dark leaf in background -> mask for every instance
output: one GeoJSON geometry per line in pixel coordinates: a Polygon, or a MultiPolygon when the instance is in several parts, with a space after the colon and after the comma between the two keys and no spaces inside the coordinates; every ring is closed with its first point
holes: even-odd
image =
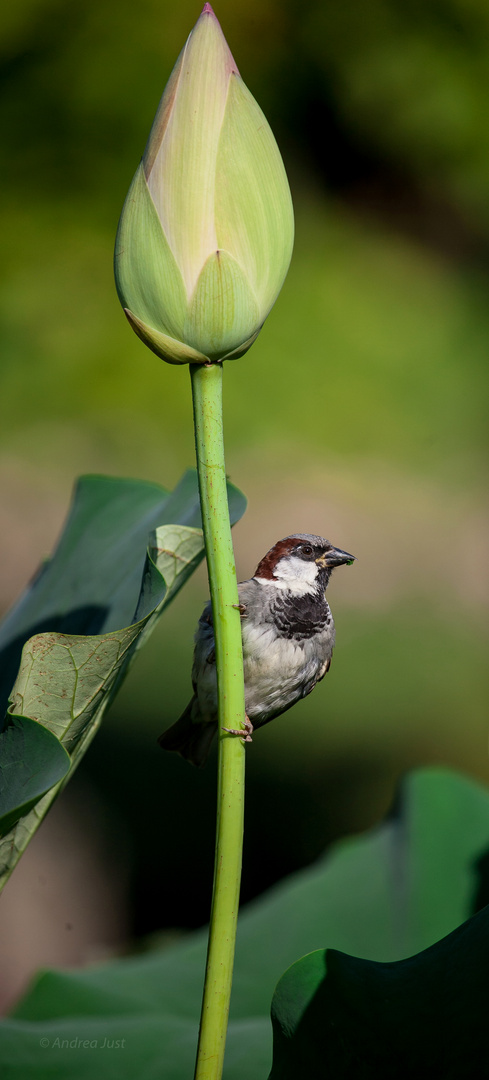
{"type": "MultiPolygon", "coordinates": [[[[428,769],[413,773],[404,781],[397,816],[362,837],[339,842],[324,860],[279,885],[243,910],[239,924],[225,1080],[265,1080],[271,1065],[270,1000],[281,975],[299,957],[325,946],[379,961],[397,961],[430,946],[471,916],[478,885],[477,867],[489,844],[489,795],[479,784],[446,770],[428,769]]],[[[127,1038],[131,1051],[117,1059],[120,1080],[132,1080],[135,1060],[157,1075],[163,1058],[165,1080],[185,1080],[192,1073],[206,952],[206,931],[198,931],[172,947],[77,972],[48,972],[42,975],[11,1018],[0,1026],[0,1064],[8,1070],[9,1080],[24,1080],[38,1075],[73,1080],[87,1076],[93,1065],[79,1054],[60,1051],[53,1041],[60,1034],[69,1041],[82,1033],[85,1038],[127,1038]],[[45,1049],[38,1046],[41,1036],[50,1040],[45,1049]]],[[[312,974],[312,993],[324,976],[324,954],[312,974]]],[[[307,1070],[297,1070],[295,1076],[308,1076],[307,1070]]]]}
{"type": "Polygon", "coordinates": [[[326,1076],[336,1080],[414,1078],[422,1068],[424,1075],[451,1080],[483,1077],[487,1069],[487,1018],[489,1010],[489,907],[482,911],[434,946],[408,959],[386,965],[364,960],[329,949],[317,951],[295,963],[280,981],[271,1006],[274,1031],[274,1061],[269,1080],[294,1080],[303,1076],[311,1080],[322,1080],[326,1076]]]}

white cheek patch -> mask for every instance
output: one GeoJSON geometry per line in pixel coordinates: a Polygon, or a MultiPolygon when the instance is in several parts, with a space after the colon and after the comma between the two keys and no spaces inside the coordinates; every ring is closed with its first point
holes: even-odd
{"type": "Polygon", "coordinates": [[[318,565],[313,561],[305,561],[294,555],[283,557],[278,563],[274,571],[274,579],[268,579],[256,578],[267,585],[272,585],[280,589],[286,589],[299,595],[315,592],[318,572],[318,565]]]}

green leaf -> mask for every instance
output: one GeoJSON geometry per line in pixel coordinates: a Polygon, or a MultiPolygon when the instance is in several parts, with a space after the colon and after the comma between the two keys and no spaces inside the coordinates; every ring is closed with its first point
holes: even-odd
{"type": "Polygon", "coordinates": [[[31,638],[24,647],[19,673],[12,692],[10,711],[35,718],[61,740],[72,756],[87,728],[105,706],[115,681],[120,681],[121,669],[125,669],[150,618],[152,624],[201,560],[204,548],[202,530],[172,525],[159,527],[154,531],[147,556],[136,620],[128,627],[100,636],[85,636],[43,633],[31,638]]]}
{"type": "Polygon", "coordinates": [[[432,947],[408,959],[386,964],[359,959],[328,948],[304,957],[287,971],[279,983],[271,1006],[274,1031],[274,1057],[270,1080],[294,1080],[301,1075],[311,1080],[360,1078],[383,1080],[415,1077],[421,1064],[425,1075],[449,1078],[483,1076],[487,1060],[487,1017],[489,1009],[489,906],[432,947]]]}
{"type": "MultiPolygon", "coordinates": [[[[38,721],[59,740],[70,755],[72,770],[89,745],[136,652],[162,612],[204,556],[202,531],[194,526],[201,520],[196,473],[188,472],[172,494],[153,484],[100,477],[83,477],[76,490],[74,504],[56,553],[2,627],[0,638],[10,676],[17,663],[18,650],[24,642],[18,674],[10,694],[9,712],[38,721]],[[144,557],[150,530],[150,548],[144,557]]],[[[60,788],[58,781],[0,843],[0,886],[4,884],[60,788]]],[[[245,509],[244,496],[229,486],[231,520],[235,521],[245,509]]]]}
{"type": "MultiPolygon", "coordinates": [[[[280,976],[297,958],[325,945],[375,960],[393,960],[413,954],[451,931],[473,913],[482,857],[489,847],[489,793],[477,783],[443,769],[423,769],[406,778],[396,818],[360,837],[339,842],[324,860],[287,880],[244,909],[239,921],[229,1043],[225,1063],[225,1080],[265,1079],[271,1067],[272,1035],[269,1019],[270,1000],[280,976]]],[[[12,1080],[21,1080],[43,1067],[47,1076],[62,1074],[55,1049],[41,1050],[36,1039],[54,1032],[101,1031],[116,1038],[123,1020],[131,1034],[132,1053],[137,1046],[142,1061],[157,1074],[161,1045],[165,1045],[165,1076],[184,1079],[190,1074],[198,1024],[207,941],[205,932],[198,931],[171,948],[76,972],[44,972],[11,1019],[0,1026],[0,1064],[9,1064],[12,1080]],[[172,1030],[194,1034],[194,1041],[164,1041],[162,1032],[172,1030]],[[153,1019],[161,1036],[148,1037],[148,1024],[153,1019]]],[[[65,1054],[63,1078],[86,1077],[76,1055],[65,1054]]],[[[131,1063],[120,1056],[117,1066],[121,1080],[132,1080],[131,1063]]]]}
{"type": "MultiPolygon", "coordinates": [[[[15,606],[0,625],[0,711],[3,716],[19,667],[22,647],[30,636],[46,631],[88,635],[102,634],[131,625],[138,602],[149,535],[156,526],[177,522],[188,527],[201,527],[200,506],[196,471],[188,470],[172,493],[159,485],[140,480],[92,475],[81,477],[77,482],[68,519],[55,552],[15,606]]],[[[243,515],[246,504],[245,497],[232,485],[228,484],[231,520],[235,523],[243,515]]]]}
{"type": "MultiPolygon", "coordinates": [[[[24,1025],[19,1046],[19,1030],[17,1025],[5,1022],[1,1042],[2,1075],[9,1079],[22,1076],[22,1080],[86,1080],[95,1076],[108,1080],[134,1080],[139,1077],[157,1080],[188,1080],[193,1074],[197,1041],[196,1022],[170,1012],[160,1017],[156,1011],[145,1015],[126,1015],[121,1011],[109,1018],[95,1015],[73,1019],[53,1019],[41,1024],[24,1025]]],[[[233,1080],[258,1080],[262,1075],[263,1050],[268,1040],[269,1019],[252,1019],[229,1024],[226,1052],[226,1077],[233,1080]]]]}
{"type": "Polygon", "coordinates": [[[6,727],[0,734],[0,837],[5,836],[13,827],[51,787],[63,779],[70,767],[70,757],[56,737],[35,721],[22,716],[12,715],[6,727]]]}

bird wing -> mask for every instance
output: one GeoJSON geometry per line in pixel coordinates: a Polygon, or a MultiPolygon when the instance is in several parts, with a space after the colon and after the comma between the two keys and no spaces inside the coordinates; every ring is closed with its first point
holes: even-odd
{"type": "Polygon", "coordinates": [[[303,689],[302,698],[308,696],[319,682],[323,679],[330,668],[331,664],[331,657],[328,659],[319,670],[317,674],[306,683],[303,689]]]}
{"type": "Polygon", "coordinates": [[[192,671],[192,682],[195,694],[197,690],[197,684],[206,668],[206,665],[215,664],[215,649],[211,603],[209,601],[206,605],[199,620],[195,637],[195,644],[192,671]]]}
{"type": "MultiPolygon", "coordinates": [[[[195,637],[195,644],[192,671],[192,682],[194,691],[199,703],[202,720],[207,720],[215,717],[217,704],[217,682],[215,644],[211,602],[209,601],[205,606],[199,621],[195,637]]],[[[249,586],[250,582],[245,582],[238,585],[239,601],[240,601],[239,610],[242,618],[246,618],[246,606],[242,593],[243,587],[249,586]]]]}
{"type": "MultiPolygon", "coordinates": [[[[212,608],[211,601],[207,602],[200,617],[195,637],[195,644],[192,673],[192,680],[194,692],[196,692],[197,679],[205,668],[205,665],[215,665],[215,647],[212,608]]],[[[246,618],[247,610],[245,601],[246,597],[246,587],[250,585],[252,579],[238,584],[239,604],[239,610],[241,618],[246,618]]]]}

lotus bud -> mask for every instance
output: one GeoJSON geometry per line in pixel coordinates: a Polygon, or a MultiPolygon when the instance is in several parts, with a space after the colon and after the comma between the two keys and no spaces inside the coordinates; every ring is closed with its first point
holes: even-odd
{"type": "Polygon", "coordinates": [[[289,188],[281,156],[267,121],[242,80],[214,12],[207,2],[171,74],[158,109],[143,157],[126,198],[119,225],[115,253],[115,277],[119,298],[133,330],[158,356],[173,364],[214,362],[241,356],[253,343],[279,293],[290,262],[293,240],[293,213],[289,188]]]}

